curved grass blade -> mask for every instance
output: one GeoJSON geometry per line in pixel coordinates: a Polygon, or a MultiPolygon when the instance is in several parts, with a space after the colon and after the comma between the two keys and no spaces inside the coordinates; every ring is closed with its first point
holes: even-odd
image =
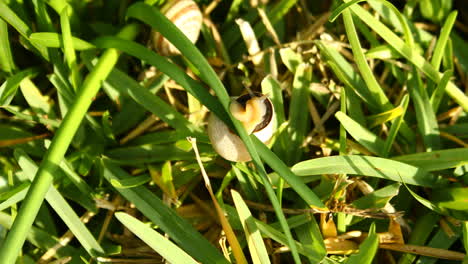
{"type": "Polygon", "coordinates": [[[458,167],[463,165],[468,164],[468,148],[455,148],[453,149],[440,150],[431,152],[419,153],[412,154],[392,157],[393,160],[406,163],[423,169],[427,171],[435,171],[458,167]]]}
{"type": "Polygon", "coordinates": [[[404,163],[388,159],[366,156],[349,155],[347,156],[333,156],[314,159],[300,162],[292,167],[292,171],[299,176],[304,176],[326,174],[350,174],[359,175],[382,178],[394,181],[402,181],[408,184],[430,187],[436,187],[436,177],[423,169],[404,163]]]}
{"type": "Polygon", "coordinates": [[[370,151],[375,154],[382,156],[382,151],[384,148],[385,142],[380,138],[366,128],[362,126],[358,123],[347,116],[342,112],[340,111],[335,114],[335,116],[340,122],[349,134],[358,142],[365,147],[370,151]]]}
{"type": "Polygon", "coordinates": [[[343,19],[348,38],[350,43],[357,66],[368,88],[371,95],[377,104],[381,105],[385,110],[389,110],[393,108],[391,104],[383,90],[377,81],[370,67],[367,62],[365,55],[363,51],[356,31],[351,13],[349,9],[345,9],[343,12],[343,19]]]}
{"type": "Polygon", "coordinates": [[[174,264],[178,263],[183,264],[194,264],[198,263],[189,255],[170,241],[165,237],[137,219],[125,213],[121,212],[117,212],[115,215],[117,219],[133,233],[141,239],[149,246],[157,252],[167,261],[174,264]]]}
{"type": "MultiPolygon", "coordinates": [[[[218,251],[215,247],[191,226],[187,221],[182,218],[173,210],[168,207],[153,193],[143,186],[123,189],[115,189],[129,201],[133,203],[140,212],[157,225],[165,232],[184,250],[197,260],[203,263],[223,263],[227,264],[228,262],[218,251]]],[[[126,172],[106,159],[101,159],[99,166],[100,171],[104,178],[110,182],[113,180],[119,181],[133,177],[126,172]]]]}

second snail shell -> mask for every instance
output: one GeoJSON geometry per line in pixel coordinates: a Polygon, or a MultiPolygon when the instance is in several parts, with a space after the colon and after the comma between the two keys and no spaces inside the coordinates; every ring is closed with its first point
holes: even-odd
{"type": "MultiPolygon", "coordinates": [[[[202,14],[199,8],[195,2],[191,0],[174,0],[176,1],[171,1],[162,8],[161,12],[176,26],[177,26],[192,43],[196,42],[199,36],[202,25],[202,14]]],[[[153,44],[155,48],[161,55],[166,56],[179,55],[180,51],[158,32],[154,32],[153,35],[153,44]]]]}
{"type": "MultiPolygon", "coordinates": [[[[258,93],[251,95],[243,95],[232,101],[230,108],[231,113],[235,118],[242,117],[241,121],[248,133],[252,133],[262,142],[267,143],[273,135],[276,127],[275,119],[275,113],[271,101],[264,95],[258,93]]],[[[228,126],[215,115],[211,114],[209,118],[207,132],[213,147],[218,154],[229,161],[241,162],[251,161],[251,158],[242,140],[234,132],[230,130],[228,126]]]]}

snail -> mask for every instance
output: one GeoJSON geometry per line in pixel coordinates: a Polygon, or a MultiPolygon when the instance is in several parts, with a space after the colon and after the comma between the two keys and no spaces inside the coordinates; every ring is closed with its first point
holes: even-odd
{"type": "MultiPolygon", "coordinates": [[[[162,8],[161,11],[171,22],[179,28],[193,44],[197,41],[202,25],[202,14],[199,8],[195,2],[191,0],[174,0],[176,1],[171,1],[162,8]]],[[[179,55],[180,51],[158,32],[153,32],[153,43],[154,47],[161,55],[166,56],[179,55]]]]}
{"type": "MultiPolygon", "coordinates": [[[[272,137],[276,128],[275,119],[276,121],[273,105],[268,97],[259,93],[253,93],[240,96],[233,100],[229,106],[231,114],[242,123],[248,134],[254,134],[262,143],[267,143],[272,137]]],[[[208,135],[213,147],[218,154],[229,161],[243,162],[252,160],[242,140],[234,132],[230,130],[228,126],[215,115],[211,114],[208,121],[208,125],[207,129],[208,135]]]]}

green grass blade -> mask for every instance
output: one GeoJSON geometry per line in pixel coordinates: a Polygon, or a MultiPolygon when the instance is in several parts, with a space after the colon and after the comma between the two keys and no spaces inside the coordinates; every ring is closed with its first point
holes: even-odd
{"type": "Polygon", "coordinates": [[[398,161],[406,163],[423,169],[429,171],[435,171],[458,167],[463,165],[468,164],[468,148],[455,148],[453,149],[448,149],[435,151],[431,152],[419,153],[412,154],[393,157],[392,159],[398,161]]]}
{"type": "Polygon", "coordinates": [[[401,184],[399,183],[395,183],[386,186],[373,192],[366,195],[352,202],[352,205],[359,209],[379,209],[384,207],[394,196],[398,195],[401,184]]]}
{"type": "Polygon", "coordinates": [[[11,51],[8,33],[8,27],[6,23],[1,18],[0,21],[0,69],[5,72],[10,73],[16,68],[14,62],[11,51]]]}
{"type": "MultiPolygon", "coordinates": [[[[27,43],[29,37],[32,32],[28,25],[19,17],[16,14],[4,1],[0,1],[0,16],[3,20],[9,24],[18,31],[19,34],[25,38],[27,43]]],[[[43,57],[47,60],[49,60],[49,55],[45,47],[43,46],[32,44],[33,48],[37,49],[41,55],[43,57]]]]}
{"type": "Polygon", "coordinates": [[[418,126],[423,139],[426,151],[430,151],[440,149],[441,144],[440,139],[440,135],[437,120],[431,104],[427,95],[427,91],[422,87],[421,81],[417,72],[414,69],[410,76],[408,82],[408,90],[413,103],[415,109],[418,126]]]}
{"type": "Polygon", "coordinates": [[[309,64],[302,63],[297,66],[293,83],[289,113],[288,126],[287,130],[289,141],[286,158],[286,164],[291,165],[300,160],[302,153],[301,145],[302,145],[308,130],[309,120],[309,116],[308,112],[304,112],[305,107],[308,103],[309,95],[309,86],[312,79],[312,69],[309,64]]]}
{"type": "MultiPolygon", "coordinates": [[[[356,15],[397,51],[404,57],[414,64],[417,68],[423,72],[433,81],[437,83],[439,82],[442,74],[435,70],[433,66],[428,62],[419,54],[413,51],[411,47],[406,44],[391,30],[361,7],[357,5],[353,5],[349,7],[356,15]]],[[[461,106],[462,106],[465,111],[468,111],[468,98],[453,82],[449,82],[446,92],[451,98],[461,106]]]]}
{"type": "Polygon", "coordinates": [[[262,92],[269,95],[269,99],[271,100],[274,107],[275,112],[277,120],[277,125],[281,125],[285,120],[285,116],[284,109],[283,98],[280,83],[270,75],[268,75],[262,80],[261,84],[262,88],[262,92]]]}
{"type": "Polygon", "coordinates": [[[382,158],[366,156],[349,155],[347,156],[334,156],[318,158],[297,163],[292,168],[293,172],[299,176],[305,176],[325,174],[346,174],[361,175],[386,179],[399,182],[402,181],[408,184],[430,187],[436,187],[436,178],[426,170],[401,162],[382,158]]]}
{"type": "Polygon", "coordinates": [[[65,59],[67,64],[70,71],[70,80],[76,92],[81,82],[81,78],[79,70],[76,59],[75,50],[73,44],[72,36],[69,19],[68,12],[69,7],[65,7],[60,13],[60,22],[62,33],[62,37],[65,59]]]}
{"type": "Polygon", "coordinates": [[[270,263],[267,251],[262,237],[256,225],[253,217],[247,205],[244,201],[239,193],[231,189],[231,194],[242,224],[247,241],[251,257],[254,264],[263,263],[270,263]]]}
{"type": "Polygon", "coordinates": [[[350,11],[351,10],[347,9],[343,11],[343,19],[348,38],[350,43],[357,66],[365,82],[374,101],[378,104],[385,108],[385,110],[389,110],[392,108],[391,104],[376,79],[366,60],[366,58],[361,46],[356,30],[354,26],[353,19],[350,11]]]}
{"type": "Polygon", "coordinates": [[[23,200],[29,188],[30,184],[26,182],[23,183],[13,188],[12,188],[6,192],[5,191],[1,193],[0,200],[3,200],[0,204],[0,211],[2,211],[8,208],[22,200],[23,200]]]}
{"type": "MultiPolygon", "coordinates": [[[[203,263],[228,263],[228,261],[220,254],[216,248],[212,245],[185,220],[179,216],[176,212],[168,207],[152,192],[142,186],[125,189],[116,189],[119,193],[129,201],[135,204],[136,208],[140,211],[154,223],[158,225],[165,232],[184,250],[197,260],[203,263]]],[[[132,178],[125,171],[103,158],[99,165],[102,174],[107,181],[116,180],[121,180],[127,178],[132,178]]]]}
{"type": "MultiPolygon", "coordinates": [[[[64,156],[74,136],[94,97],[98,91],[102,82],[107,76],[116,63],[119,55],[116,49],[108,49],[102,56],[95,69],[88,75],[72,108],[69,110],[55,136],[50,147],[45,155],[28,193],[21,207],[17,217],[9,233],[4,242],[0,247],[0,251],[5,253],[0,256],[0,263],[10,264],[14,263],[26,238],[27,233],[32,224],[46,194],[53,180],[53,173],[57,168],[64,156]]],[[[138,32],[138,28],[134,24],[130,24],[121,31],[120,36],[124,38],[134,38],[138,32]]]]}
{"type": "Polygon", "coordinates": [[[165,260],[175,264],[177,263],[184,264],[199,263],[196,261],[184,251],[171,242],[165,237],[137,219],[125,213],[119,212],[115,214],[117,219],[133,233],[141,239],[149,246],[161,255],[165,260]]]}
{"type": "MultiPolygon", "coordinates": [[[[37,32],[31,34],[29,39],[31,42],[51,48],[64,48],[63,42],[63,38],[61,34],[50,32],[37,32]]],[[[90,43],[79,38],[72,36],[72,40],[73,46],[76,51],[80,51],[92,49],[95,49],[96,47],[90,43]]]]}
{"type": "MultiPolygon", "coordinates": [[[[95,257],[100,255],[104,255],[104,251],[86,226],[81,222],[80,218],[55,187],[51,186],[47,192],[45,198],[50,205],[60,217],[75,236],[83,247],[91,256],[95,257]]],[[[38,168],[36,164],[22,151],[18,149],[15,153],[15,156],[20,166],[29,179],[33,180],[38,168]]]]}
{"type": "Polygon", "coordinates": [[[375,127],[383,124],[389,121],[391,121],[397,118],[403,114],[403,109],[401,106],[397,106],[391,110],[383,112],[378,114],[372,115],[367,117],[367,123],[370,129],[371,128],[375,128],[375,127]]]}
{"type": "Polygon", "coordinates": [[[434,113],[437,113],[439,107],[444,94],[445,94],[446,89],[451,77],[452,77],[453,71],[451,70],[447,70],[443,75],[441,79],[436,88],[432,94],[430,98],[430,102],[434,113]]]}
{"type": "Polygon", "coordinates": [[[379,238],[375,230],[375,224],[373,223],[370,228],[368,236],[364,241],[359,247],[359,251],[357,254],[351,255],[346,263],[349,264],[371,264],[377,252],[378,247],[379,243],[379,238]]]}
{"type": "Polygon", "coordinates": [[[447,17],[443,26],[441,30],[440,36],[434,49],[433,55],[431,59],[431,63],[435,70],[439,70],[446,47],[448,41],[450,36],[450,33],[454,25],[457,15],[458,11],[452,11],[448,17],[447,17]]]}
{"type": "Polygon", "coordinates": [[[349,134],[358,142],[365,147],[370,151],[375,154],[382,156],[382,151],[384,147],[385,143],[384,141],[366,128],[362,126],[358,123],[350,118],[342,112],[338,112],[334,115],[340,122],[344,127],[349,134]]]}
{"type": "Polygon", "coordinates": [[[292,172],[290,168],[286,166],[282,160],[280,159],[263,144],[256,138],[253,139],[257,147],[257,150],[267,164],[281,176],[299,195],[309,206],[319,209],[326,209],[326,206],[322,202],[318,196],[306,185],[302,181],[299,177],[292,172]]]}
{"type": "Polygon", "coordinates": [[[3,1],[1,1],[0,4],[0,17],[17,30],[23,37],[28,38],[29,36],[32,32],[31,30],[25,22],[20,19],[12,9],[3,1]]]}
{"type": "Polygon", "coordinates": [[[200,129],[196,127],[191,123],[180,113],[159,97],[151,93],[150,91],[139,84],[127,75],[119,70],[118,69],[114,69],[109,76],[107,82],[123,94],[127,94],[146,109],[160,118],[179,132],[188,136],[195,133],[200,133],[200,129]]]}
{"type": "Polygon", "coordinates": [[[19,72],[12,76],[7,79],[0,87],[0,105],[3,106],[9,105],[11,101],[15,95],[20,84],[25,78],[29,78],[34,76],[38,74],[39,70],[35,68],[30,68],[19,72]]]}

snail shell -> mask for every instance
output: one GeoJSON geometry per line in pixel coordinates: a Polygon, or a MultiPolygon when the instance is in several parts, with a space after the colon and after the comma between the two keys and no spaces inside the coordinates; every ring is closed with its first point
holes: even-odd
{"type": "MultiPolygon", "coordinates": [[[[199,36],[202,24],[202,14],[199,8],[195,2],[191,0],[176,0],[170,2],[165,6],[161,10],[164,15],[181,30],[192,43],[196,42],[199,36]]],[[[153,33],[153,44],[155,48],[161,55],[166,56],[179,55],[180,51],[158,32],[153,33]]]]}
{"type": "MultiPolygon", "coordinates": [[[[266,96],[259,93],[254,93],[253,95],[247,94],[239,97],[232,101],[230,107],[231,114],[242,123],[249,134],[253,133],[260,141],[267,143],[271,138],[276,128],[275,121],[276,120],[273,105],[270,100],[266,96]]],[[[242,140],[232,131],[215,115],[211,114],[208,121],[208,135],[213,147],[218,154],[224,158],[231,161],[241,162],[250,161],[251,158],[242,140]]]]}

